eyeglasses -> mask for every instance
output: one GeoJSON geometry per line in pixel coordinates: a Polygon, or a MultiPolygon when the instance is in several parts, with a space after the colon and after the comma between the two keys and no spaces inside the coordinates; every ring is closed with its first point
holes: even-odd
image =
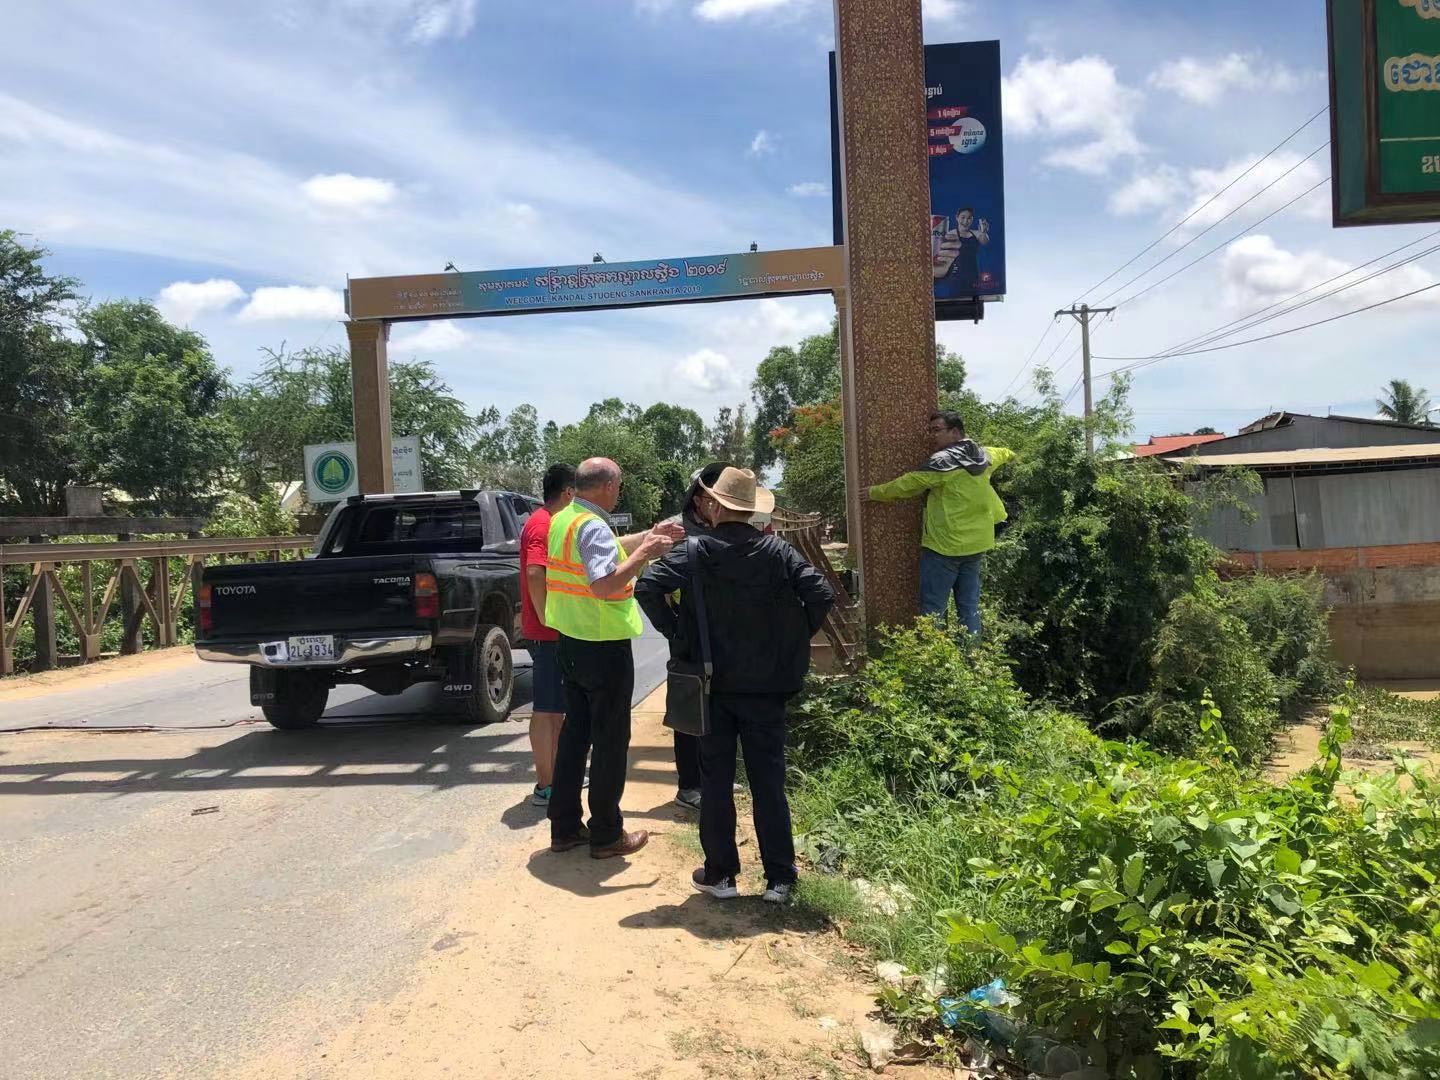
{"type": "Polygon", "coordinates": [[[935,434],[943,433],[949,430],[945,425],[929,425],[926,429],[928,433],[935,434]]]}

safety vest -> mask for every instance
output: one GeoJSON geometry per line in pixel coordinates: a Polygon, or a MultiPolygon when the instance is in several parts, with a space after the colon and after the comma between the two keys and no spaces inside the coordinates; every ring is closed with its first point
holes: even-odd
{"type": "MultiPolygon", "coordinates": [[[[619,596],[603,600],[592,593],[587,573],[580,556],[577,535],[580,526],[587,521],[600,520],[596,514],[573,502],[552,517],[548,537],[548,556],[546,579],[545,624],[568,638],[591,641],[615,641],[639,637],[644,628],[633,594],[633,581],[619,596]]],[[[623,559],[618,543],[612,536],[618,558],[623,559]]]]}

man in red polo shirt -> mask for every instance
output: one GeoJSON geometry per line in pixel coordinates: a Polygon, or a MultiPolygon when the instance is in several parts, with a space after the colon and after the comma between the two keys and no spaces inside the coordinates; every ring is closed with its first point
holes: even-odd
{"type": "Polygon", "coordinates": [[[544,506],[533,511],[523,526],[520,541],[520,561],[522,585],[522,632],[532,659],[533,704],[529,731],[537,781],[530,801],[537,806],[548,805],[551,795],[554,764],[561,729],[565,716],[565,695],[558,659],[558,632],[545,625],[546,573],[548,558],[548,536],[552,514],[564,509],[573,499],[575,468],[558,463],[547,470],[543,479],[544,506]]]}

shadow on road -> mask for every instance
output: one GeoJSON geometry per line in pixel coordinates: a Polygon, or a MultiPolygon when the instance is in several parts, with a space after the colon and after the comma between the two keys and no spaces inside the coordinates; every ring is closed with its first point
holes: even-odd
{"type": "MultiPolygon", "coordinates": [[[[547,846],[535,852],[528,859],[527,868],[539,881],[582,897],[595,897],[618,892],[650,888],[658,883],[658,877],[647,881],[607,886],[606,881],[627,869],[628,861],[622,858],[592,859],[584,847],[561,853],[551,852],[547,846]]],[[[644,858],[643,852],[635,857],[644,858]]]]}
{"type": "Polygon", "coordinates": [[[681,929],[702,940],[727,940],[785,929],[808,932],[820,931],[826,926],[824,918],[803,909],[766,904],[757,896],[747,896],[729,900],[719,900],[697,892],[678,904],[662,904],[648,911],[637,912],[620,919],[619,926],[629,929],[681,929]]]}

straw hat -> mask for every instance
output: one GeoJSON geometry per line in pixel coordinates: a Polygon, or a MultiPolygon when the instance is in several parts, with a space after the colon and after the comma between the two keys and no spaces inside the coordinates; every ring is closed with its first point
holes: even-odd
{"type": "Polygon", "coordinates": [[[754,471],[726,467],[711,488],[701,484],[702,489],[727,509],[743,513],[768,513],[774,510],[775,498],[771,491],[758,485],[754,471]]]}

